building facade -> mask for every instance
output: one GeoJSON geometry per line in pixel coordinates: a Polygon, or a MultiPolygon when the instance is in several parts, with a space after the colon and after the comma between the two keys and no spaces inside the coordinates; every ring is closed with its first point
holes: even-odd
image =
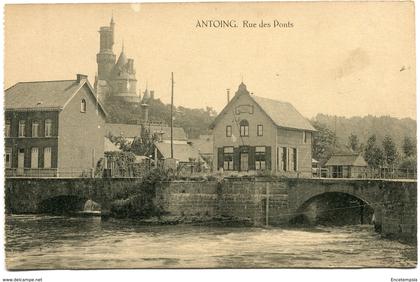
{"type": "Polygon", "coordinates": [[[117,61],[113,49],[115,34],[115,24],[113,18],[112,18],[109,26],[102,26],[99,31],[100,35],[100,49],[97,55],[97,60],[98,70],[94,86],[99,98],[103,102],[111,102],[117,100],[132,103],[140,103],[140,96],[137,92],[137,85],[136,72],[134,66],[134,60],[127,57],[124,51],[124,44],[117,61]]]}
{"type": "Polygon", "coordinates": [[[237,171],[242,172],[265,171],[280,175],[293,176],[311,177],[311,162],[312,158],[311,147],[312,134],[315,130],[312,126],[291,104],[256,96],[249,92],[245,84],[241,83],[233,98],[216,118],[211,127],[213,131],[213,169],[220,171],[237,171]]]}
{"type": "Polygon", "coordinates": [[[61,176],[79,176],[90,173],[99,159],[103,157],[104,147],[103,136],[106,113],[97,99],[85,75],[78,75],[76,80],[28,82],[19,82],[5,91],[5,158],[6,176],[30,176],[34,177],[61,176]]]}

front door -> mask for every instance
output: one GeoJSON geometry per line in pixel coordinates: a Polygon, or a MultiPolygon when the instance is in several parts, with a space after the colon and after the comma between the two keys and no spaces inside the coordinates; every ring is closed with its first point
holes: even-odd
{"type": "Polygon", "coordinates": [[[240,156],[240,171],[248,171],[249,157],[247,152],[245,153],[241,153],[240,156]]]}

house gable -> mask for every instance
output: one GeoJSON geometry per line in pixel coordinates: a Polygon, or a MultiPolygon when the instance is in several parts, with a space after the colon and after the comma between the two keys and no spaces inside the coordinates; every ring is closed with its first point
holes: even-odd
{"type": "Polygon", "coordinates": [[[368,165],[367,163],[361,155],[359,155],[353,163],[353,166],[360,166],[367,167],[368,165]]]}

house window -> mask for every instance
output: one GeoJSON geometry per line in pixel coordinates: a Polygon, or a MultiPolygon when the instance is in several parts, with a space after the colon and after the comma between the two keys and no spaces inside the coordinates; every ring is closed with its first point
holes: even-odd
{"type": "Polygon", "coordinates": [[[297,171],[297,150],[296,148],[292,148],[289,150],[290,156],[289,158],[290,162],[290,167],[293,171],[297,171]]]}
{"type": "Polygon", "coordinates": [[[233,154],[234,148],[232,147],[224,147],[223,156],[223,161],[224,159],[223,165],[223,169],[227,171],[228,170],[233,170],[233,154]]]}
{"type": "Polygon", "coordinates": [[[287,149],[286,147],[282,147],[281,150],[281,170],[286,171],[287,171],[287,149]]]}
{"type": "Polygon", "coordinates": [[[26,126],[25,126],[26,124],[24,120],[20,120],[19,123],[19,135],[17,136],[21,137],[25,137],[25,130],[26,126]]]}
{"type": "Polygon", "coordinates": [[[51,119],[47,119],[46,121],[45,119],[45,137],[51,137],[52,135],[52,121],[51,119]]]}
{"type": "Polygon", "coordinates": [[[249,124],[247,120],[242,120],[240,123],[240,135],[241,137],[245,137],[249,136],[249,124]]]}
{"type": "Polygon", "coordinates": [[[51,147],[45,147],[44,150],[44,168],[51,168],[51,147]]]}
{"type": "Polygon", "coordinates": [[[335,178],[343,178],[343,166],[333,166],[332,169],[332,177],[335,178]]]}
{"type": "Polygon", "coordinates": [[[265,160],[266,158],[266,152],[265,147],[256,147],[255,150],[255,166],[256,170],[265,170],[266,166],[265,160]]]}
{"type": "Polygon", "coordinates": [[[8,119],[5,123],[5,137],[10,137],[11,125],[10,119],[9,121],[8,119]]]}
{"type": "Polygon", "coordinates": [[[232,135],[232,128],[229,124],[227,127],[226,125],[226,137],[231,137],[232,135]]]}
{"type": "Polygon", "coordinates": [[[38,121],[33,121],[32,124],[32,137],[38,137],[39,135],[39,125],[38,121]]]}
{"type": "Polygon", "coordinates": [[[303,143],[306,144],[307,142],[307,132],[305,131],[303,131],[303,143]]]}
{"type": "Polygon", "coordinates": [[[86,111],[86,103],[85,99],[82,99],[81,102],[81,107],[80,111],[83,113],[87,112],[86,111]]]}
{"type": "Polygon", "coordinates": [[[38,149],[37,147],[33,147],[31,150],[31,168],[38,168],[38,149]]]}
{"type": "Polygon", "coordinates": [[[11,168],[11,164],[12,150],[10,147],[6,147],[5,150],[5,167],[7,168],[11,168]]]}
{"type": "Polygon", "coordinates": [[[263,136],[263,125],[257,125],[257,136],[263,136]]]}

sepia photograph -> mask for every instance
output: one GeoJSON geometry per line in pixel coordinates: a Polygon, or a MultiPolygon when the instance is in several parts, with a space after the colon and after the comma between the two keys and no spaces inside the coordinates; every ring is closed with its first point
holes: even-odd
{"type": "MultiPolygon", "coordinates": [[[[13,4],[4,4],[3,127],[4,243],[3,282],[23,271],[38,282],[43,279],[27,270],[175,269],[349,269],[372,268],[415,269],[417,265],[417,164],[415,2],[407,1],[265,2],[13,4]]],[[[412,272],[405,272],[404,281],[416,282],[412,272]]]]}

